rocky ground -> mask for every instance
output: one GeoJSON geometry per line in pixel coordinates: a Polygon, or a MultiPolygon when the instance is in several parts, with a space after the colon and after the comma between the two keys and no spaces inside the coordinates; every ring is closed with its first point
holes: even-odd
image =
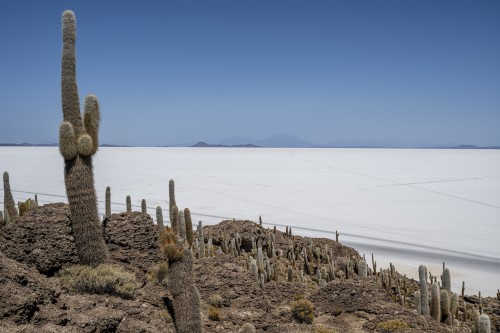
{"type": "MultiPolygon", "coordinates": [[[[321,326],[336,332],[389,332],[381,329],[380,324],[394,319],[407,324],[406,332],[470,332],[473,309],[479,302],[477,296],[466,296],[468,319],[456,328],[439,323],[427,316],[418,315],[413,306],[412,294],[418,287],[416,281],[405,279],[395,272],[390,285],[382,284],[380,276],[357,277],[356,264],[361,259],[356,251],[332,240],[314,239],[310,245],[308,239],[266,229],[255,223],[247,221],[225,221],[217,225],[203,227],[205,243],[210,236],[214,245],[214,256],[195,259],[195,280],[201,296],[201,308],[204,332],[237,332],[244,323],[252,323],[259,332],[311,332],[321,326]],[[335,279],[320,287],[315,276],[306,276],[302,283],[298,271],[305,264],[299,260],[292,262],[285,256],[291,245],[324,247],[327,243],[335,262],[335,279]],[[261,287],[249,271],[247,258],[252,249],[252,240],[261,242],[264,248],[273,233],[276,256],[271,259],[277,275],[261,287]],[[305,298],[314,304],[314,324],[301,324],[292,318],[292,303],[298,298],[305,298]],[[227,240],[239,237],[241,244],[238,251],[232,253],[227,247],[227,240]],[[219,315],[218,321],[210,319],[208,313],[215,300],[219,315]],[[398,280],[405,299],[403,307],[397,292],[398,280]],[[292,282],[288,282],[288,265],[293,266],[292,282]],[[227,254],[218,247],[225,247],[227,254]]],[[[136,212],[113,214],[103,227],[103,233],[111,255],[111,262],[135,274],[141,286],[131,300],[107,295],[71,294],[62,287],[58,273],[61,269],[78,263],[70,227],[68,206],[64,204],[51,204],[31,210],[25,215],[0,229],[0,332],[175,332],[175,326],[166,306],[170,297],[163,286],[148,277],[147,271],[157,263],[163,261],[159,250],[157,229],[148,215],[136,212]]],[[[500,302],[493,298],[482,298],[483,310],[491,316],[494,333],[500,326],[500,302]]]]}

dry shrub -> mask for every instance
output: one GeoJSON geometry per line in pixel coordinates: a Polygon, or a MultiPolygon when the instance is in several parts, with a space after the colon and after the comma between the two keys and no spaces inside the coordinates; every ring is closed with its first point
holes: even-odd
{"type": "Polygon", "coordinates": [[[402,331],[410,329],[406,322],[399,320],[386,320],[388,321],[380,322],[375,328],[381,332],[386,333],[401,331],[402,331]]]}
{"type": "Polygon", "coordinates": [[[238,332],[241,333],[256,333],[256,330],[254,326],[250,323],[247,323],[243,324],[238,332]]]}
{"type": "Polygon", "coordinates": [[[208,310],[208,316],[210,320],[215,321],[220,321],[220,313],[219,315],[220,310],[217,308],[213,306],[210,306],[208,310]]]}
{"type": "Polygon", "coordinates": [[[165,262],[161,262],[149,268],[147,276],[148,280],[165,286],[167,282],[166,277],[167,279],[168,266],[165,262]]]}
{"type": "Polygon", "coordinates": [[[95,267],[80,265],[71,266],[60,271],[58,275],[63,287],[70,292],[78,293],[101,294],[107,294],[117,296],[124,298],[132,298],[136,290],[140,287],[140,283],[136,279],[135,274],[125,271],[122,267],[106,264],[101,264],[95,267]]]}
{"type": "Polygon", "coordinates": [[[211,294],[208,299],[208,303],[212,306],[217,308],[221,308],[222,306],[222,302],[223,300],[221,295],[217,294],[211,294]]]}
{"type": "Polygon", "coordinates": [[[169,263],[181,260],[183,256],[182,247],[178,245],[179,240],[178,236],[174,233],[172,229],[166,226],[160,234],[160,244],[161,250],[163,254],[166,258],[169,263]]]}
{"type": "Polygon", "coordinates": [[[304,299],[300,299],[292,303],[292,317],[298,321],[299,323],[303,323],[312,324],[314,317],[314,304],[308,300],[304,299]]]}
{"type": "Polygon", "coordinates": [[[313,333],[338,333],[338,331],[337,330],[328,328],[323,326],[318,326],[320,327],[316,327],[312,332],[313,333]]]}

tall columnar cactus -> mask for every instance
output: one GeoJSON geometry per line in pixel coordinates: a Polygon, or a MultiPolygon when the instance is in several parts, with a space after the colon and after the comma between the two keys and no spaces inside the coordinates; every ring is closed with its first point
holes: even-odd
{"type": "Polygon", "coordinates": [[[159,232],[163,231],[164,227],[164,223],[163,219],[162,208],[159,206],[157,206],[156,211],[157,227],[159,232]]]}
{"type": "Polygon", "coordinates": [[[126,212],[128,213],[132,212],[131,198],[128,194],[126,197],[126,212]]]}
{"type": "Polygon", "coordinates": [[[0,226],[4,225],[3,211],[1,209],[0,212],[0,226]]]}
{"type": "Polygon", "coordinates": [[[172,295],[172,303],[174,312],[175,324],[178,333],[202,333],[200,307],[200,296],[197,288],[194,282],[193,269],[193,261],[192,252],[190,251],[186,242],[181,245],[177,236],[169,228],[165,228],[161,235],[161,247],[169,266],[167,274],[168,281],[167,288],[172,295]]]}
{"type": "Polygon", "coordinates": [[[63,41],[61,82],[62,98],[63,121],[60,127],[60,140],[59,145],[60,151],[65,161],[65,185],[70,208],[70,214],[71,226],[76,245],[78,256],[82,264],[96,266],[106,261],[108,257],[108,251],[103,239],[101,230],[93,175],[92,156],[98,151],[98,130],[100,118],[99,107],[97,99],[94,95],[88,95],[85,100],[83,119],[80,113],[80,106],[76,78],[75,44],[76,40],[76,21],[74,13],[70,11],[65,11],[62,16],[63,41]]]}
{"type": "Polygon", "coordinates": [[[441,321],[441,305],[440,292],[440,288],[438,284],[434,282],[431,286],[431,301],[430,314],[432,318],[439,322],[441,321]]]}
{"type": "Polygon", "coordinates": [[[190,246],[193,244],[193,228],[191,216],[190,211],[188,208],[185,208],[184,211],[184,215],[186,227],[186,238],[190,246]]]}
{"type": "Polygon", "coordinates": [[[143,214],[147,214],[147,207],[146,200],[144,199],[142,199],[141,204],[141,211],[143,214]]]}
{"type": "Polygon", "coordinates": [[[177,206],[175,205],[174,205],[171,210],[170,219],[171,217],[171,225],[173,232],[177,235],[179,235],[179,211],[177,206]]]}
{"type": "Polygon", "coordinates": [[[106,186],[105,197],[105,216],[108,220],[111,216],[111,191],[109,185],[107,188],[106,186]]]}
{"type": "Polygon", "coordinates": [[[427,286],[427,269],[425,266],[421,265],[419,267],[420,293],[421,295],[421,313],[424,315],[429,315],[429,302],[427,286]]]}
{"type": "Polygon", "coordinates": [[[450,307],[450,311],[453,317],[453,319],[458,319],[459,309],[459,298],[457,293],[452,293],[451,296],[450,307]]]}
{"type": "MultiPolygon", "coordinates": [[[[173,179],[170,179],[169,182],[169,212],[172,213],[173,208],[176,204],[175,197],[175,183],[173,179]]],[[[170,220],[172,223],[172,216],[170,220]]]]}
{"type": "Polygon", "coordinates": [[[184,240],[185,238],[186,240],[186,225],[184,216],[184,212],[181,208],[181,210],[179,210],[179,237],[184,240]]]}
{"type": "Polygon", "coordinates": [[[449,294],[450,293],[451,295],[451,279],[450,272],[448,268],[446,268],[443,270],[442,277],[442,285],[443,289],[447,290],[449,294]]]}
{"type": "Polygon", "coordinates": [[[15,202],[13,198],[10,186],[9,178],[9,174],[6,170],[3,174],[4,197],[4,209],[8,211],[11,219],[18,217],[18,213],[17,211],[15,202]]]}

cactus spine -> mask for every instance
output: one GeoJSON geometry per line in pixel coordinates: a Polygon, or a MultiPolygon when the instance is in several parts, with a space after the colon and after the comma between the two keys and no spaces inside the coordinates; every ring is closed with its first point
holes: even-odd
{"type": "Polygon", "coordinates": [[[108,220],[111,216],[111,191],[109,185],[107,188],[106,186],[105,197],[105,216],[108,220]]]}
{"type": "Polygon", "coordinates": [[[159,232],[163,231],[164,227],[163,216],[162,212],[162,208],[159,206],[157,206],[156,211],[157,227],[159,231],[159,232]]]}
{"type": "Polygon", "coordinates": [[[147,209],[146,200],[144,199],[142,199],[141,204],[141,210],[142,214],[147,214],[147,209]]]}
{"type": "Polygon", "coordinates": [[[190,246],[193,244],[193,228],[191,216],[190,211],[188,208],[185,208],[184,211],[185,224],[187,225],[185,226],[186,232],[186,238],[190,246]]]}
{"type": "Polygon", "coordinates": [[[440,322],[441,318],[441,314],[440,310],[441,310],[440,289],[438,284],[434,282],[431,286],[431,304],[430,313],[431,317],[435,319],[436,321],[440,322]]]}
{"type": "Polygon", "coordinates": [[[80,106],[76,78],[75,44],[76,40],[76,21],[74,13],[66,10],[62,16],[63,32],[62,72],[61,76],[62,106],[64,120],[60,127],[60,140],[59,145],[60,151],[65,161],[65,185],[70,208],[70,214],[71,226],[75,240],[78,256],[82,264],[96,266],[106,261],[108,257],[108,251],[103,239],[101,230],[93,175],[92,158],[98,148],[98,130],[100,118],[99,107],[97,99],[94,95],[88,95],[85,99],[83,121],[80,112],[80,106]]]}
{"type": "Polygon", "coordinates": [[[3,174],[4,197],[4,209],[8,211],[9,213],[9,217],[12,219],[18,217],[18,213],[16,207],[15,202],[13,198],[10,186],[9,178],[9,174],[5,171],[3,174]]]}

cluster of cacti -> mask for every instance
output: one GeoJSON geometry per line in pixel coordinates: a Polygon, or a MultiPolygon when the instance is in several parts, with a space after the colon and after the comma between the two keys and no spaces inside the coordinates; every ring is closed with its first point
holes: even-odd
{"type": "Polygon", "coordinates": [[[162,231],[164,228],[163,214],[162,209],[160,206],[157,206],[156,210],[156,214],[157,226],[159,232],[163,232],[162,231]]]}
{"type": "Polygon", "coordinates": [[[22,202],[18,202],[18,204],[19,216],[23,216],[29,210],[34,208],[38,206],[38,202],[30,198],[29,197],[26,201],[22,202]]]}
{"type": "Polygon", "coordinates": [[[60,152],[65,161],[64,173],[66,190],[70,208],[70,214],[71,226],[77,249],[77,253],[81,263],[96,266],[106,261],[108,257],[108,251],[102,236],[93,176],[92,157],[98,150],[98,131],[100,118],[98,101],[94,95],[88,95],[85,99],[83,119],[80,113],[80,106],[76,78],[75,41],[76,43],[76,21],[74,13],[66,10],[62,15],[63,31],[62,71],[61,78],[62,104],[64,122],[60,125],[60,140],[59,144],[60,152]]]}
{"type": "Polygon", "coordinates": [[[169,265],[167,273],[168,282],[167,283],[167,288],[173,297],[172,302],[174,310],[174,320],[178,333],[196,333],[201,332],[200,297],[196,286],[194,282],[193,271],[193,256],[187,242],[179,242],[179,237],[167,226],[160,235],[161,243],[161,248],[169,265]]]}

